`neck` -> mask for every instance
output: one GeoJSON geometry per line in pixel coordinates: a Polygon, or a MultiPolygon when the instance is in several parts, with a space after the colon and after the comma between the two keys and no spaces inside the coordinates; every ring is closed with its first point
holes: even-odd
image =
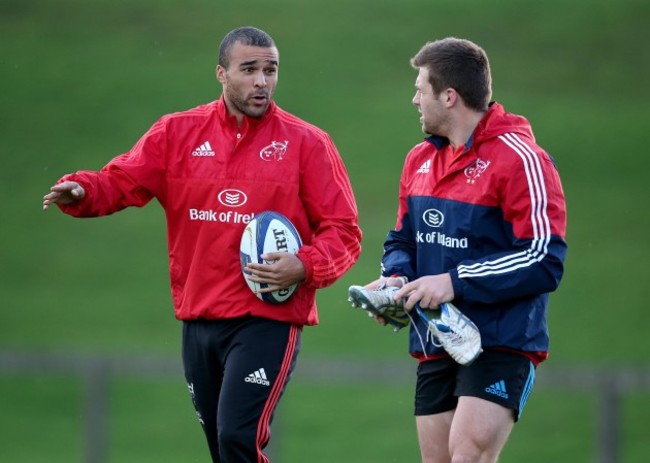
{"type": "Polygon", "coordinates": [[[234,116],[236,119],[238,127],[241,127],[244,119],[244,114],[237,110],[226,97],[224,100],[226,107],[226,111],[230,116],[234,116]]]}
{"type": "Polygon", "coordinates": [[[451,145],[455,148],[462,146],[467,142],[473,133],[476,127],[485,114],[485,112],[479,112],[470,110],[466,110],[463,114],[459,114],[456,121],[448,136],[451,145]]]}

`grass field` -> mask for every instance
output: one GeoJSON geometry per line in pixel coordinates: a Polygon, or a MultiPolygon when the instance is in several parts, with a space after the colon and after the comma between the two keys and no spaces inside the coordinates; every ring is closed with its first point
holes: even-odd
{"type": "MultiPolygon", "coordinates": [[[[415,76],[407,61],[425,41],[449,35],[469,38],[483,45],[491,59],[495,99],[531,120],[539,143],[555,157],[564,183],[569,212],[568,255],[565,278],[550,303],[551,365],[648,367],[650,348],[645,331],[650,322],[648,272],[644,264],[650,256],[647,232],[650,223],[643,137],[650,119],[648,3],[641,0],[550,1],[542,2],[458,0],[290,0],[234,2],[212,0],[58,0],[0,0],[0,100],[2,239],[0,243],[0,350],[179,354],[179,325],[173,316],[168,286],[164,218],[158,204],[96,220],[75,220],[53,210],[43,213],[39,201],[50,185],[63,174],[78,169],[98,169],[113,156],[129,149],[160,115],[216,99],[221,93],[213,74],[220,37],[236,26],[251,23],[272,33],[280,49],[282,63],[276,100],[282,107],[329,131],[346,162],[359,204],[365,246],[359,263],[339,282],[319,294],[321,326],[304,331],[302,364],[318,358],[378,358],[408,362],[405,334],[393,335],[350,309],[345,299],[347,285],[369,281],[378,274],[382,240],[394,221],[398,178],[405,152],[422,138],[411,101],[415,76]]],[[[411,414],[412,386],[374,384],[363,387],[340,383],[294,382],[283,399],[277,424],[277,456],[282,463],[308,462],[402,462],[419,460],[411,414]]],[[[182,381],[124,378],[111,383],[109,460],[113,462],[206,462],[207,453],[182,381]]],[[[81,462],[80,422],[82,386],[74,377],[0,377],[0,462],[81,462]]],[[[503,462],[589,462],[595,459],[596,396],[546,390],[534,395],[503,456],[503,462]]],[[[641,394],[624,398],[622,418],[625,463],[646,461],[650,450],[642,431],[650,419],[650,396],[641,394]]]]}

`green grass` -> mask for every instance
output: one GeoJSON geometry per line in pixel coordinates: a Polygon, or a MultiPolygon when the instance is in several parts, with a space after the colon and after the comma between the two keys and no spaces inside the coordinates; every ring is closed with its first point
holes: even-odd
{"type": "Polygon", "coordinates": [[[117,463],[204,462],[209,460],[209,454],[200,425],[197,420],[184,380],[180,377],[176,380],[152,380],[126,379],[112,382],[111,395],[109,434],[109,461],[117,463]]]}
{"type": "Polygon", "coordinates": [[[277,449],[282,461],[302,461],[319,462],[348,461],[358,463],[397,463],[415,461],[419,458],[414,419],[412,415],[412,386],[392,387],[379,384],[358,385],[320,384],[308,382],[291,384],[279,410],[277,433],[281,443],[277,449]],[[335,400],[323,401],[323,397],[330,397],[335,400]]]}
{"type": "Polygon", "coordinates": [[[0,461],[10,461],[14,463],[40,463],[81,461],[82,451],[82,443],[78,437],[81,433],[81,408],[80,404],[81,388],[79,383],[69,378],[52,377],[32,378],[10,378],[0,377],[0,461]]]}
{"type": "MultiPolygon", "coordinates": [[[[39,199],[60,175],[78,169],[97,169],[115,155],[127,150],[160,115],[216,99],[221,92],[214,77],[217,44],[226,31],[243,24],[254,24],[272,33],[281,51],[280,84],[275,98],[282,107],[330,131],[346,162],[359,205],[365,247],[359,263],[335,285],[319,293],[321,326],[305,329],[302,362],[320,358],[380,358],[408,362],[405,333],[392,334],[349,307],[345,300],[347,285],[369,281],[378,275],[382,241],[395,220],[397,184],[405,153],[422,138],[411,101],[415,75],[407,61],[425,41],[449,35],[471,38],[486,48],[492,64],[495,100],[531,119],[539,143],[553,155],[562,175],[569,210],[569,250],[565,277],[558,292],[551,297],[550,324],[553,346],[549,365],[606,365],[647,367],[650,345],[643,341],[650,318],[646,263],[650,256],[644,145],[650,106],[646,82],[650,66],[647,2],[639,0],[559,2],[423,0],[291,0],[232,2],[212,0],[60,0],[3,0],[0,21],[0,102],[2,233],[0,244],[0,349],[129,353],[145,352],[179,355],[180,327],[173,315],[168,285],[164,217],[157,204],[96,220],[76,220],[52,210],[42,213],[39,199]],[[624,330],[613,333],[612,317],[624,321],[624,330]]],[[[418,461],[411,415],[412,389],[375,385],[364,388],[334,382],[317,385],[295,381],[286,394],[278,420],[279,454],[282,462],[304,461],[305,453],[326,461],[418,461]]],[[[179,381],[117,380],[111,387],[111,461],[205,461],[205,449],[180,377],[179,381]]],[[[81,461],[80,427],[81,388],[75,379],[43,377],[0,378],[0,461],[81,461]]],[[[522,422],[517,426],[501,461],[594,461],[596,408],[595,397],[555,391],[534,393],[522,422]]],[[[623,400],[623,462],[644,461],[649,451],[642,432],[650,416],[650,397],[639,393],[623,400]]]]}
{"type": "MultiPolygon", "coordinates": [[[[402,384],[349,384],[336,378],[329,384],[298,379],[290,383],[278,409],[272,428],[273,442],[268,454],[283,461],[303,461],[306,454],[313,463],[337,461],[395,463],[417,460],[419,456],[412,413],[412,383],[406,379],[402,384]]],[[[202,462],[207,460],[207,447],[190,403],[184,382],[180,379],[142,379],[118,377],[109,382],[108,423],[108,462],[132,463],[202,462]]],[[[33,379],[11,377],[0,379],[0,406],[2,410],[0,460],[21,463],[80,461],[84,451],[81,402],[84,392],[79,381],[67,378],[52,377],[33,379]]],[[[557,462],[588,463],[597,459],[598,395],[545,389],[536,391],[513,432],[500,461],[540,463],[557,462]]],[[[644,462],[649,450],[644,431],[649,410],[647,396],[635,394],[622,400],[622,463],[644,462]]]]}

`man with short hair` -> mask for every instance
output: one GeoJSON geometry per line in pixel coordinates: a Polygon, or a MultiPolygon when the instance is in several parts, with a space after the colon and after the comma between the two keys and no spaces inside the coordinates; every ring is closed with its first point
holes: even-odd
{"type": "Polygon", "coordinates": [[[468,40],[448,38],[425,44],[410,63],[418,71],[412,103],[418,108],[423,132],[430,135],[408,153],[401,176],[396,228],[389,232],[385,242],[381,278],[366,286],[366,294],[355,288],[364,304],[383,299],[372,294],[387,294],[386,286],[401,287],[389,294],[411,314],[410,354],[419,360],[415,398],[415,416],[423,463],[495,462],[521,414],[532,389],[537,365],[548,357],[547,309],[549,293],[557,289],[564,269],[566,220],[565,201],[558,173],[549,155],[537,145],[527,119],[506,112],[500,104],[491,102],[491,77],[488,59],[483,49],[468,40]],[[433,313],[452,301],[460,324],[449,318],[452,330],[457,328],[462,342],[469,318],[479,329],[483,352],[466,365],[452,360],[421,313],[433,313]]]}
{"type": "Polygon", "coordinates": [[[113,159],[100,172],[82,171],[64,176],[43,199],[44,210],[54,203],[64,212],[77,217],[95,217],[111,214],[129,206],[143,206],[155,197],[166,211],[171,287],[176,317],[183,322],[183,361],[188,387],[214,463],[268,462],[263,450],[270,439],[270,421],[296,363],[303,326],[318,324],[315,290],[332,284],[357,262],[361,238],[356,203],[344,165],[329,134],[279,108],[272,100],[278,77],[279,53],[271,36],[256,28],[243,26],[228,33],[221,43],[216,75],[224,90],[219,100],[182,112],[167,115],[158,120],[130,151],[113,159]],[[263,257],[274,264],[248,264],[249,279],[267,286],[260,292],[272,292],[300,283],[299,289],[288,301],[274,306],[259,299],[249,290],[240,270],[239,244],[244,227],[257,214],[270,209],[285,215],[297,229],[304,244],[297,254],[269,253],[263,257]]]}

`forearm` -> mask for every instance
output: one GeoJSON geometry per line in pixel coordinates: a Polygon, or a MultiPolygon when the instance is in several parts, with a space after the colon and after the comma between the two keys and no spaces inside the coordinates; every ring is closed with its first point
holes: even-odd
{"type": "Polygon", "coordinates": [[[112,214],[130,206],[142,207],[153,197],[147,191],[140,187],[124,172],[115,170],[109,171],[103,170],[99,172],[89,171],[81,171],[64,176],[59,182],[72,181],[79,183],[85,191],[84,199],[66,204],[57,204],[64,213],[77,217],[98,217],[112,214]]]}
{"type": "Polygon", "coordinates": [[[450,271],[454,292],[457,298],[484,303],[494,303],[539,294],[551,292],[557,288],[563,274],[563,264],[566,252],[566,245],[562,239],[556,238],[548,245],[548,252],[539,256],[533,256],[525,252],[489,256],[477,261],[464,261],[450,271]]]}
{"type": "Polygon", "coordinates": [[[304,284],[316,288],[323,288],[331,285],[354,265],[358,259],[361,249],[361,231],[356,223],[356,219],[351,218],[347,220],[334,221],[322,225],[315,235],[311,243],[302,247],[298,254],[305,267],[306,275],[304,284]]]}

